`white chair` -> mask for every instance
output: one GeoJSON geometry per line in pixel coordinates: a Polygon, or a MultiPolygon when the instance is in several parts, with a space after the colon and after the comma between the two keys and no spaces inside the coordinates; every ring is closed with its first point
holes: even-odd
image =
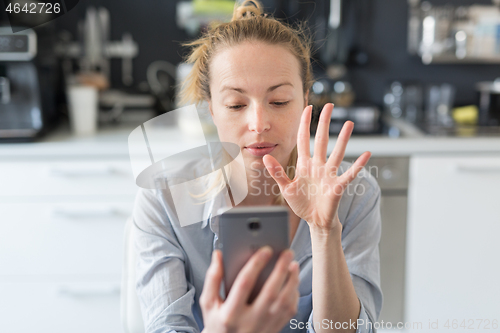
{"type": "Polygon", "coordinates": [[[121,318],[125,333],[144,333],[145,331],[139,302],[135,288],[135,269],[137,257],[133,242],[133,218],[131,217],[126,221],[124,236],[124,259],[122,273],[121,300],[121,318]]]}

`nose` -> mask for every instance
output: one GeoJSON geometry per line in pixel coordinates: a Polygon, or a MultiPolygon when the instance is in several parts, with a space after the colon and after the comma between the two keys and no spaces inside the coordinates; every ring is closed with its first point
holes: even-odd
{"type": "Polygon", "coordinates": [[[258,104],[251,108],[250,109],[248,122],[249,130],[253,131],[259,134],[269,130],[271,126],[268,111],[264,106],[258,104]]]}

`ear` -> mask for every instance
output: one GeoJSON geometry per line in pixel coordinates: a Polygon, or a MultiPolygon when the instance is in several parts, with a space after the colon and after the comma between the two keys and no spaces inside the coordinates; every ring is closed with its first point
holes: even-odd
{"type": "Polygon", "coordinates": [[[304,107],[304,108],[309,105],[308,103],[309,91],[310,90],[308,90],[305,95],[304,98],[304,104],[305,102],[304,107]]]}
{"type": "Polygon", "coordinates": [[[208,105],[209,110],[212,117],[214,116],[212,109],[212,105],[211,100],[206,100],[206,101],[208,105]]]}
{"type": "Polygon", "coordinates": [[[205,100],[207,101],[209,110],[215,125],[217,125],[216,123],[216,119],[213,112],[211,100],[205,100]]]}

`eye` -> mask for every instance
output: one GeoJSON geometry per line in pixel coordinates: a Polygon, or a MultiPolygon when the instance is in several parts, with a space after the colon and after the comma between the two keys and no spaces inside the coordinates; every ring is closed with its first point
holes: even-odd
{"type": "Polygon", "coordinates": [[[237,110],[244,106],[245,105],[229,105],[231,106],[227,106],[227,108],[233,110],[237,110]]]}
{"type": "Polygon", "coordinates": [[[276,105],[277,106],[284,106],[288,104],[289,102],[290,101],[285,101],[283,102],[273,102],[272,104],[276,105]]]}

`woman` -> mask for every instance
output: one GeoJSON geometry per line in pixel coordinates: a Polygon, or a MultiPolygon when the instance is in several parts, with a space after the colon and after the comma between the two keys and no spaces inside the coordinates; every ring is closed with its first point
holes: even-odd
{"type": "Polygon", "coordinates": [[[340,330],[352,332],[370,332],[381,311],[382,297],[380,288],[378,243],[380,239],[380,189],[372,176],[356,177],[371,156],[369,152],[363,153],[351,167],[342,160],[354,124],[346,121],[330,158],[326,156],[329,122],[333,105],[326,104],[321,114],[314,145],[314,157],[310,157],[309,145],[311,108],[308,104],[308,93],[313,81],[310,60],[310,44],[301,32],[263,14],[260,3],[245,1],[234,13],[232,21],[212,28],[201,38],[187,45],[193,47],[187,61],[194,65],[183,87],[184,101],[207,101],[221,141],[235,143],[240,147],[247,174],[249,194],[239,205],[259,205],[282,204],[289,208],[291,249],[283,253],[261,292],[252,304],[246,302],[255,280],[271,254],[267,247],[256,252],[239,274],[226,300],[219,297],[223,278],[222,259],[218,246],[218,227],[216,219],[211,218],[201,224],[180,227],[172,207],[172,199],[167,191],[140,190],[134,212],[136,245],[139,255],[137,291],[147,332],[301,332],[328,332],[340,330]],[[269,190],[278,187],[279,192],[269,190]]]}

